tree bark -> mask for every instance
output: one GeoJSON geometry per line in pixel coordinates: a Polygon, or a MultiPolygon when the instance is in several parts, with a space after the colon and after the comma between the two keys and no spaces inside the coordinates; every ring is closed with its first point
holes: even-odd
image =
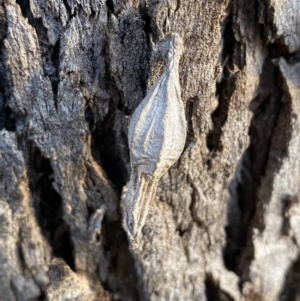
{"type": "Polygon", "coordinates": [[[298,22],[300,0],[219,0],[213,1],[143,0],[0,0],[0,301],[66,300],[196,300],[249,301],[300,300],[300,204],[299,200],[300,166],[300,26],[298,22]],[[152,46],[171,33],[177,33],[183,38],[185,49],[180,62],[179,77],[188,126],[185,148],[180,158],[160,180],[155,199],[151,205],[138,248],[131,248],[122,225],[120,202],[131,172],[127,136],[130,117],[149,89],[165,69],[165,62],[152,60],[152,46]]]}

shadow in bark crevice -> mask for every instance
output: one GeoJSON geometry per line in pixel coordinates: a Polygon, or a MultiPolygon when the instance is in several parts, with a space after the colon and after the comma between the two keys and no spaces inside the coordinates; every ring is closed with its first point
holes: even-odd
{"type": "Polygon", "coordinates": [[[193,117],[195,113],[195,103],[199,102],[199,98],[197,97],[196,97],[188,100],[186,104],[186,110],[187,130],[187,135],[184,149],[183,153],[190,145],[193,145],[196,141],[196,134],[194,128],[193,121],[193,117]]]}
{"type": "Polygon", "coordinates": [[[109,263],[109,276],[106,283],[104,283],[104,287],[109,291],[113,292],[115,295],[120,297],[113,300],[117,301],[126,300],[139,301],[139,294],[137,288],[138,279],[136,274],[133,256],[130,253],[128,240],[126,234],[121,225],[121,221],[111,222],[104,218],[102,226],[103,244],[105,255],[109,263]]]}
{"type": "Polygon", "coordinates": [[[291,115],[291,102],[288,96],[284,95],[283,80],[279,68],[272,63],[272,57],[268,56],[265,61],[261,75],[257,91],[257,95],[251,102],[250,107],[253,112],[249,135],[250,135],[250,143],[241,160],[239,167],[233,180],[230,185],[230,197],[227,215],[228,220],[228,224],[226,228],[227,238],[227,243],[224,252],[224,260],[227,268],[237,273],[241,278],[241,287],[246,280],[249,280],[249,267],[254,257],[254,248],[252,238],[252,232],[253,226],[263,232],[265,226],[264,223],[264,211],[263,207],[269,202],[272,191],[272,183],[277,170],[279,170],[283,160],[287,155],[288,147],[288,143],[290,139],[291,127],[290,121],[291,115]],[[259,200],[257,195],[263,177],[267,177],[269,185],[264,188],[264,200],[259,200]]]}
{"type": "MultiPolygon", "coordinates": [[[[118,98],[111,101],[109,111],[103,120],[96,121],[92,108],[88,106],[85,112],[85,117],[92,135],[91,144],[92,155],[96,162],[102,167],[117,193],[120,198],[123,186],[128,182],[129,175],[122,156],[127,156],[129,159],[129,154],[120,153],[118,145],[123,144],[127,145],[127,136],[122,126],[118,131],[116,128],[116,122],[122,122],[116,119],[116,113],[118,109],[118,98]]],[[[104,251],[108,266],[108,276],[106,281],[102,282],[104,288],[113,294],[115,301],[127,300],[138,301],[139,297],[137,289],[137,278],[135,268],[134,260],[130,252],[128,240],[125,232],[122,227],[121,220],[111,222],[105,217],[102,223],[102,238],[104,251]]],[[[114,82],[109,84],[113,85],[110,89],[117,93],[117,89],[114,86],[114,82]]],[[[89,214],[93,214],[93,209],[89,208],[89,214]]]]}
{"type": "Polygon", "coordinates": [[[16,117],[14,113],[8,105],[7,103],[8,93],[9,82],[7,78],[6,77],[6,71],[3,63],[4,59],[3,52],[3,41],[0,41],[0,130],[5,129],[8,131],[15,131],[16,125],[16,117]]]}
{"type": "MultiPolygon", "coordinates": [[[[211,116],[213,125],[213,129],[208,133],[207,138],[207,146],[210,151],[222,151],[222,145],[220,145],[220,141],[222,133],[222,126],[226,123],[228,115],[229,106],[231,97],[235,89],[236,76],[232,70],[234,69],[235,52],[239,53],[240,45],[235,39],[234,35],[233,26],[233,15],[231,11],[227,15],[222,24],[222,33],[223,45],[222,50],[220,56],[221,62],[223,66],[223,70],[216,84],[216,96],[218,99],[218,105],[214,112],[213,112],[211,116]]],[[[230,4],[228,9],[229,11],[231,6],[230,4]]]]}
{"type": "Polygon", "coordinates": [[[107,0],[106,3],[108,13],[109,12],[113,14],[114,14],[114,5],[113,0],[107,0]]]}
{"type": "MultiPolygon", "coordinates": [[[[116,136],[114,129],[115,122],[113,117],[110,113],[104,120],[103,122],[99,122],[95,125],[95,129],[92,133],[92,150],[93,156],[98,163],[99,163],[106,173],[111,182],[113,183],[119,196],[121,195],[122,188],[126,183],[129,176],[127,170],[121,157],[116,146],[120,142],[116,136]]],[[[126,143],[126,137],[123,137],[123,143],[126,143]]]]}
{"type": "Polygon", "coordinates": [[[281,212],[283,221],[282,223],[281,234],[284,236],[289,236],[290,234],[291,229],[290,218],[290,211],[293,206],[299,202],[298,196],[297,195],[293,195],[293,196],[288,194],[284,194],[281,198],[282,207],[282,211],[281,212]]]}
{"type": "MultiPolygon", "coordinates": [[[[59,65],[60,43],[60,39],[58,39],[56,43],[50,50],[50,54],[52,66],[54,67],[54,72],[48,75],[50,79],[52,87],[54,99],[54,103],[57,110],[57,97],[58,93],[59,77],[59,65]]],[[[43,63],[44,67],[44,70],[46,70],[45,66],[45,62],[43,63]]]]}
{"type": "Polygon", "coordinates": [[[29,2],[29,0],[16,0],[16,2],[19,6],[21,10],[23,16],[26,17],[28,16],[28,12],[30,11],[29,2]]]}
{"type": "MultiPolygon", "coordinates": [[[[152,20],[153,16],[150,15],[146,4],[145,3],[141,3],[138,8],[139,13],[144,23],[143,30],[146,36],[148,48],[149,48],[149,51],[151,51],[152,47],[151,41],[156,42],[158,41],[159,33],[159,29],[155,22],[152,20]]],[[[148,64],[150,64],[150,61],[148,61],[148,64]]]]}
{"type": "Polygon", "coordinates": [[[57,99],[59,80],[59,67],[60,59],[59,61],[60,47],[60,38],[57,40],[55,45],[51,45],[48,38],[47,28],[43,24],[42,18],[35,18],[30,9],[28,3],[28,9],[24,10],[23,16],[27,18],[28,23],[33,27],[36,33],[41,55],[42,61],[42,65],[45,77],[46,75],[50,80],[52,87],[53,94],[55,107],[57,107],[57,99]]]}
{"type": "MultiPolygon", "coordinates": [[[[116,122],[121,122],[121,120],[115,120],[115,116],[118,110],[127,115],[129,114],[128,110],[122,105],[122,98],[110,70],[110,59],[108,37],[106,37],[105,44],[103,48],[102,54],[105,59],[105,64],[104,89],[110,92],[110,98],[108,102],[108,111],[105,116],[98,118],[94,113],[96,108],[88,104],[85,113],[85,117],[92,135],[91,148],[93,157],[98,164],[102,167],[109,179],[115,187],[119,197],[121,196],[121,192],[129,177],[122,155],[118,150],[118,145],[122,144],[127,145],[127,136],[122,126],[116,131],[116,122]]],[[[128,151],[125,157],[129,158],[129,154],[128,151]]]]}
{"type": "Polygon", "coordinates": [[[31,152],[30,158],[29,175],[29,185],[33,195],[37,195],[35,203],[35,209],[37,220],[43,234],[49,242],[52,248],[53,254],[55,256],[64,259],[67,264],[74,270],[73,244],[72,244],[69,226],[65,222],[63,218],[62,200],[60,195],[56,191],[53,186],[54,179],[53,172],[49,159],[44,158],[41,153],[36,147],[31,152]]]}
{"type": "MultiPolygon", "coordinates": [[[[92,155],[95,160],[102,168],[113,185],[120,199],[123,187],[129,179],[129,154],[127,132],[127,116],[133,113],[132,103],[125,101],[122,89],[117,84],[111,69],[111,59],[110,42],[109,30],[106,34],[105,43],[101,53],[104,58],[105,68],[105,74],[103,78],[102,88],[109,94],[109,99],[104,99],[108,106],[107,111],[101,116],[97,116],[97,103],[94,104],[90,103],[86,109],[85,116],[92,136],[91,143],[92,155]]],[[[125,232],[122,226],[121,220],[110,222],[106,216],[102,223],[102,238],[105,255],[108,265],[108,274],[107,278],[103,284],[105,289],[112,292],[114,300],[126,300],[139,301],[139,288],[138,279],[135,268],[135,261],[129,247],[129,243],[125,232]]],[[[150,48],[148,39],[152,30],[150,17],[145,10],[138,9],[141,19],[145,22],[142,26],[147,38],[149,50],[146,60],[141,61],[136,57],[139,63],[138,67],[135,71],[142,75],[138,78],[138,83],[143,95],[146,95],[148,74],[150,74],[150,48]]],[[[107,11],[108,25],[113,13],[118,19],[119,23],[120,44],[128,33],[128,27],[130,23],[131,13],[127,15],[121,14],[118,5],[114,5],[113,1],[106,1],[107,11]]],[[[139,18],[135,12],[132,12],[135,18],[139,18]]]]}
{"type": "Polygon", "coordinates": [[[274,176],[281,166],[283,159],[287,156],[288,146],[291,130],[291,101],[289,95],[285,94],[284,81],[278,67],[271,61],[279,57],[288,55],[288,50],[281,39],[268,44],[268,31],[272,25],[266,11],[259,1],[243,3],[244,9],[240,10],[239,4],[235,6],[234,16],[238,12],[242,13],[239,20],[244,22],[234,22],[234,29],[237,34],[247,28],[247,36],[244,41],[253,45],[265,43],[268,54],[265,60],[259,80],[259,85],[256,91],[256,97],[250,102],[250,108],[253,114],[249,131],[250,145],[243,155],[229,188],[230,194],[227,215],[228,224],[226,228],[227,243],[223,254],[226,267],[240,275],[240,288],[246,280],[252,281],[249,277],[249,269],[251,262],[254,258],[254,248],[252,238],[253,227],[263,231],[265,226],[264,221],[264,207],[270,200],[274,176]],[[258,191],[263,192],[265,197],[258,199],[258,191]],[[269,182],[260,190],[262,180],[269,182]]]}
{"type": "MultiPolygon", "coordinates": [[[[1,87],[0,86],[0,132],[3,128],[6,129],[8,131],[15,131],[16,127],[15,125],[16,123],[15,116],[13,112],[7,104],[3,92],[2,94],[1,87]]],[[[0,77],[0,82],[1,80],[1,75],[0,77]]]]}
{"type": "Polygon", "coordinates": [[[63,3],[66,9],[68,16],[69,20],[70,18],[71,20],[72,16],[73,18],[76,12],[74,11],[73,15],[71,9],[71,8],[67,0],[63,0],[63,3]]]}
{"type": "Polygon", "coordinates": [[[279,300],[284,301],[295,301],[299,300],[300,296],[300,285],[299,287],[300,279],[300,254],[298,257],[290,267],[290,268],[287,272],[285,278],[286,280],[280,294],[279,299],[279,300]]]}
{"type": "Polygon", "coordinates": [[[233,298],[232,298],[225,292],[221,290],[219,286],[210,275],[206,275],[205,285],[206,289],[206,293],[207,301],[233,301],[233,298]]]}

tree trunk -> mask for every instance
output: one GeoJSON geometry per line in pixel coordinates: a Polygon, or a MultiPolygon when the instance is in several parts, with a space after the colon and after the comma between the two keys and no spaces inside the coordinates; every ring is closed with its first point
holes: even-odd
{"type": "Polygon", "coordinates": [[[300,26],[297,20],[300,15],[298,0],[219,0],[213,1],[143,0],[0,0],[0,301],[54,300],[91,300],[178,300],[249,301],[300,300],[300,155],[300,26]],[[184,151],[179,159],[160,180],[155,199],[151,204],[138,248],[131,248],[123,227],[120,200],[130,174],[130,163],[127,136],[130,117],[149,89],[165,69],[165,62],[152,60],[152,43],[156,44],[170,33],[178,33],[183,39],[185,49],[180,61],[179,76],[188,127],[184,151]]]}

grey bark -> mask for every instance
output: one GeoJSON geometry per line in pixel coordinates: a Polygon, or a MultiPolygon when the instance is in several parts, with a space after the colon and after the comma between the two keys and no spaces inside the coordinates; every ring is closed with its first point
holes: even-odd
{"type": "Polygon", "coordinates": [[[300,204],[299,199],[300,167],[300,54],[299,0],[237,0],[199,1],[77,0],[0,0],[0,287],[0,300],[87,300],[240,300],[249,301],[300,300],[300,204]],[[184,39],[185,51],[180,61],[179,76],[188,125],[185,148],[180,158],[159,182],[155,200],[151,204],[138,249],[131,249],[123,227],[119,205],[123,189],[128,181],[130,172],[127,134],[130,117],[150,87],[166,68],[164,62],[151,60],[152,45],[171,33],[177,33],[184,39]]]}

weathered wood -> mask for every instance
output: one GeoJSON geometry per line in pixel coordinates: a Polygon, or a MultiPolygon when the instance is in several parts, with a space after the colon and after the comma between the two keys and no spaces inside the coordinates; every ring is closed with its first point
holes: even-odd
{"type": "Polygon", "coordinates": [[[236,300],[298,300],[300,296],[299,279],[300,265],[299,194],[300,172],[299,104],[300,92],[299,28],[298,20],[300,0],[269,0],[177,1],[99,0],[80,1],[70,0],[0,0],[0,276],[0,300],[236,300]],[[129,181],[130,167],[127,135],[130,117],[150,88],[165,70],[166,64],[152,53],[153,45],[171,33],[177,33],[182,37],[185,49],[179,64],[179,79],[187,122],[187,140],[181,157],[159,181],[155,200],[149,205],[149,213],[142,229],[138,249],[130,248],[122,223],[122,215],[119,208],[122,190],[129,181]]]}

